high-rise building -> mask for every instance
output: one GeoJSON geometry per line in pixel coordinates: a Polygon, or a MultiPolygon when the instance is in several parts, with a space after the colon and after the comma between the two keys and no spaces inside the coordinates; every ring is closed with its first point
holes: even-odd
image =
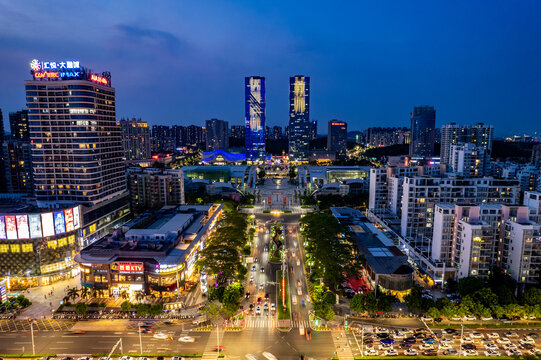
{"type": "Polygon", "coordinates": [[[152,151],[157,153],[166,152],[174,152],[176,145],[176,138],[172,128],[168,126],[162,125],[154,125],[152,128],[151,142],[152,144],[152,151]]]}
{"type": "Polygon", "coordinates": [[[186,128],[186,145],[194,146],[198,146],[204,142],[203,132],[203,128],[201,126],[191,125],[186,128]]]}
{"type": "Polygon", "coordinates": [[[187,130],[185,126],[174,125],[172,128],[175,140],[175,147],[178,148],[186,145],[186,139],[187,135],[186,132],[187,130]]]}
{"type": "Polygon", "coordinates": [[[532,149],[532,153],[531,162],[534,166],[539,167],[541,167],[541,143],[539,144],[535,144],[532,149]]]}
{"type": "Polygon", "coordinates": [[[4,166],[4,173],[6,184],[6,192],[11,193],[24,193],[32,195],[34,190],[32,168],[31,149],[31,145],[30,141],[23,141],[12,137],[4,139],[2,147],[4,166]]]}
{"type": "Polygon", "coordinates": [[[368,145],[376,147],[381,146],[387,146],[399,144],[409,144],[409,129],[405,127],[401,128],[395,127],[381,128],[383,127],[372,127],[365,130],[364,133],[365,138],[368,145]]]}
{"type": "Polygon", "coordinates": [[[267,140],[272,139],[273,139],[273,135],[270,127],[268,126],[266,126],[265,133],[265,137],[267,140]]]}
{"type": "Polygon", "coordinates": [[[332,120],[328,122],[328,125],[327,150],[340,156],[345,156],[347,148],[347,123],[343,121],[336,120],[332,120]]]}
{"type": "Polygon", "coordinates": [[[266,153],[266,139],[265,134],[266,130],[265,117],[265,78],[257,76],[245,77],[245,136],[246,158],[249,161],[257,161],[264,160],[266,153]]]}
{"type": "Polygon", "coordinates": [[[313,128],[309,118],[310,78],[302,75],[297,75],[289,79],[289,138],[289,157],[291,161],[304,162],[308,160],[309,152],[309,143],[311,139],[311,129],[313,128]]]}
{"type": "Polygon", "coordinates": [[[19,140],[28,141],[30,140],[28,121],[28,110],[22,110],[14,113],[9,113],[10,129],[12,137],[19,140]]]}
{"type": "Polygon", "coordinates": [[[461,143],[472,143],[486,150],[489,160],[492,148],[493,132],[493,126],[480,123],[473,125],[458,125],[454,123],[448,123],[450,124],[443,125],[441,129],[441,151],[440,156],[442,164],[450,164],[451,150],[451,145],[457,145],[461,143]]]}
{"type": "Polygon", "coordinates": [[[313,120],[309,123],[311,123],[310,130],[310,140],[315,140],[317,137],[317,132],[318,124],[317,120],[313,120]]]}
{"type": "Polygon", "coordinates": [[[167,205],[179,205],[184,204],[184,179],[182,169],[164,169],[152,168],[130,167],[127,171],[127,179],[130,196],[130,200],[132,209],[137,212],[145,211],[149,208],[157,209],[167,205]]]}
{"type": "Polygon", "coordinates": [[[227,150],[229,147],[229,124],[227,121],[216,119],[206,120],[206,151],[223,150],[227,150]]]}
{"type": "Polygon", "coordinates": [[[455,145],[451,145],[451,151],[449,163],[455,173],[467,177],[482,177],[489,174],[489,157],[485,149],[472,143],[460,143],[455,145]]]}
{"type": "Polygon", "coordinates": [[[74,203],[83,205],[82,212],[83,225],[82,234],[83,243],[95,240],[112,227],[121,222],[130,214],[120,129],[116,122],[116,107],[115,90],[111,85],[111,73],[105,72],[100,74],[92,73],[77,61],[46,62],[35,59],[30,63],[33,79],[25,81],[26,96],[29,113],[29,126],[32,145],[32,158],[35,196],[39,206],[55,208],[74,203]]]}
{"type": "Polygon", "coordinates": [[[135,118],[131,119],[122,119],[117,123],[120,126],[123,149],[126,160],[140,160],[149,159],[151,156],[151,140],[150,131],[147,122],[135,118]]]}
{"type": "MultiPolygon", "coordinates": [[[[3,144],[5,135],[3,118],[3,114],[1,108],[0,110],[0,146],[3,150],[3,144]]],[[[5,192],[6,190],[6,175],[4,171],[3,171],[1,172],[0,173],[0,192],[5,192]]],[[[0,169],[4,169],[4,163],[3,156],[0,156],[0,169]]]]}
{"type": "Polygon", "coordinates": [[[244,125],[232,125],[231,128],[231,137],[235,139],[244,139],[245,137],[245,129],[246,129],[244,125]]]}
{"type": "Polygon", "coordinates": [[[435,127],[435,109],[431,106],[416,106],[410,115],[411,123],[410,148],[409,155],[413,157],[430,157],[434,155],[435,127]]]}
{"type": "Polygon", "coordinates": [[[272,138],[276,140],[282,139],[283,136],[282,131],[282,127],[280,126],[274,126],[272,130],[272,138]]]}

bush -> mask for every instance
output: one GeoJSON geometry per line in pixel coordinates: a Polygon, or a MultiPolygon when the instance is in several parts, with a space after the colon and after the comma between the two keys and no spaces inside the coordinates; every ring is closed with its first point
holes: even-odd
{"type": "Polygon", "coordinates": [[[127,312],[131,311],[132,307],[132,303],[130,301],[126,300],[121,305],[121,311],[126,312],[127,312]]]}

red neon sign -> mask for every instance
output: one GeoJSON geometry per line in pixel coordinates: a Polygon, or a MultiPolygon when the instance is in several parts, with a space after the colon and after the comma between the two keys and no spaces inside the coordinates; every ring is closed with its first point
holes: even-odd
{"type": "Polygon", "coordinates": [[[144,265],[141,263],[117,263],[117,269],[119,273],[143,273],[144,271],[144,265]]]}
{"type": "Polygon", "coordinates": [[[59,72],[50,72],[44,71],[46,72],[35,72],[34,74],[35,78],[40,78],[38,79],[45,78],[59,78],[59,72]]]}
{"type": "Polygon", "coordinates": [[[99,76],[91,73],[90,78],[92,81],[106,85],[108,84],[108,80],[104,77],[99,76]]]}

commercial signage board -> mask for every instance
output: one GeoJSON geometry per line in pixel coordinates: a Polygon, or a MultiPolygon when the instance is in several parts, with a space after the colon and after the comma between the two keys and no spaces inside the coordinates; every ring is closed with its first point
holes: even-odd
{"type": "Polygon", "coordinates": [[[28,215],[28,219],[29,217],[30,237],[32,238],[41,238],[42,236],[41,218],[39,214],[32,214],[28,215]]]}
{"type": "Polygon", "coordinates": [[[29,239],[30,237],[28,223],[28,216],[26,215],[16,215],[17,230],[18,234],[18,239],[29,239]]]}
{"type": "Polygon", "coordinates": [[[4,216],[0,216],[0,239],[5,239],[7,238],[5,224],[4,216]]]}
{"type": "Polygon", "coordinates": [[[15,216],[13,215],[6,215],[5,218],[7,237],[9,239],[17,239],[16,220],[15,216]]]}
{"type": "Polygon", "coordinates": [[[117,271],[122,274],[140,274],[144,273],[144,264],[141,262],[116,262],[112,264],[111,265],[111,270],[116,271],[117,271]]]}
{"type": "Polygon", "coordinates": [[[73,215],[73,211],[72,208],[64,210],[65,219],[66,231],[67,232],[69,232],[74,230],[73,215]]]}
{"type": "Polygon", "coordinates": [[[46,237],[53,236],[55,235],[54,230],[54,225],[53,214],[50,212],[46,213],[41,213],[43,236],[46,237]]]}
{"type": "Polygon", "coordinates": [[[64,213],[63,211],[55,211],[54,214],[55,234],[58,235],[66,232],[65,222],[64,213]]]}

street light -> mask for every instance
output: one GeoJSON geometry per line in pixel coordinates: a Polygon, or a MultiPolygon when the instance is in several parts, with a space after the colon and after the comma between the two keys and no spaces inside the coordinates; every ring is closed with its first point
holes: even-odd
{"type": "Polygon", "coordinates": [[[139,329],[139,333],[140,347],[140,353],[142,357],[143,351],[142,343],[141,326],[141,322],[139,322],[138,325],[139,329]]]}
{"type": "Polygon", "coordinates": [[[33,355],[35,355],[35,344],[34,340],[33,325],[34,321],[33,319],[29,317],[28,320],[29,324],[30,322],[31,331],[32,349],[33,355]]]}

